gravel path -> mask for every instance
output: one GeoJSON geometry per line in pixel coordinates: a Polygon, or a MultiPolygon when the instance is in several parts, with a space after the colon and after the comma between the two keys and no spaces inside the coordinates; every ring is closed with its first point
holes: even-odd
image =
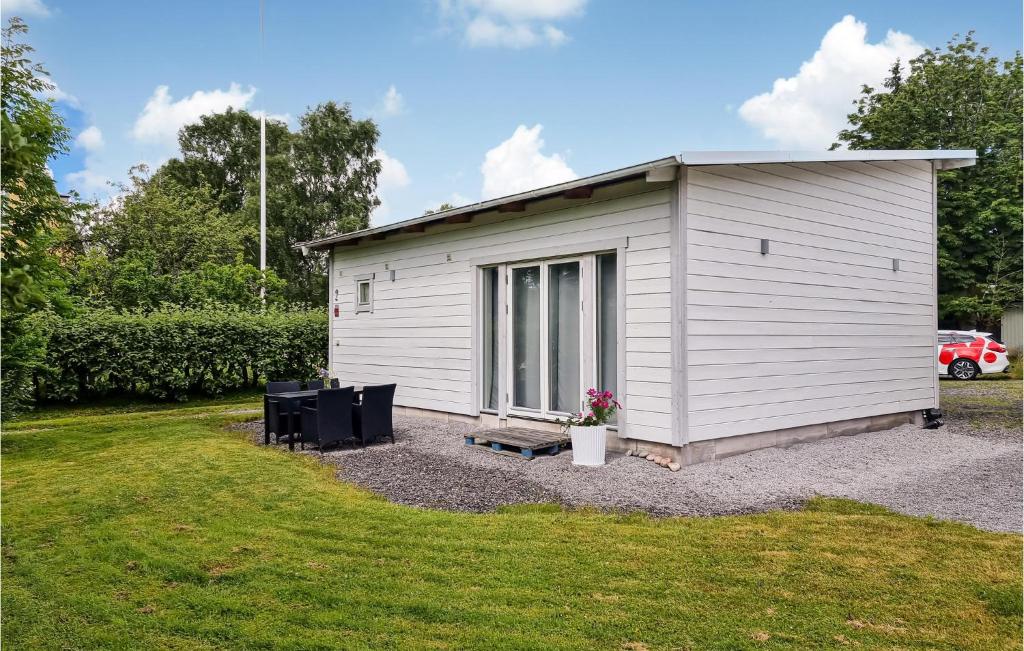
{"type": "MultiPolygon", "coordinates": [[[[834,438],[781,449],[769,448],[714,462],[691,466],[674,473],[639,458],[609,454],[607,465],[599,468],[572,467],[570,453],[528,461],[464,445],[462,435],[473,429],[468,425],[396,416],[396,443],[316,454],[337,467],[339,478],[357,483],[396,502],[421,507],[485,512],[501,505],[544,502],[622,510],[640,510],[656,515],[722,515],[797,508],[814,495],[838,496],[879,504],[904,513],[965,522],[990,531],[1022,531],[1022,439],[1020,429],[982,428],[954,418],[939,430],[925,430],[909,425],[887,431],[834,438]]],[[[243,428],[260,433],[262,423],[248,423],[243,428]]]]}

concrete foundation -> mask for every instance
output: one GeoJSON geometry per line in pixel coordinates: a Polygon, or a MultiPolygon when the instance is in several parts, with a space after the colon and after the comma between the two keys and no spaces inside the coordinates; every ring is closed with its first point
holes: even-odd
{"type": "MultiPolygon", "coordinates": [[[[670,458],[684,466],[711,461],[770,447],[784,447],[839,436],[844,436],[889,429],[906,424],[924,425],[923,416],[919,410],[878,416],[872,416],[825,423],[695,442],[680,446],[619,437],[616,431],[609,431],[607,445],[608,451],[623,452],[630,450],[641,455],[654,454],[670,458]]],[[[395,414],[435,419],[447,422],[459,422],[487,427],[523,427],[546,431],[557,431],[561,429],[560,425],[552,422],[518,418],[499,419],[497,415],[487,414],[472,416],[397,406],[393,409],[395,414]]]]}

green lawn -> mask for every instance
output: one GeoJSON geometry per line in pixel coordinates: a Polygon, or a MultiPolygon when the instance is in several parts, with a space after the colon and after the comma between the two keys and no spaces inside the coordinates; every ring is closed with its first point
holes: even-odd
{"type": "Polygon", "coordinates": [[[979,532],[969,527],[895,515],[882,509],[839,500],[817,500],[802,512],[707,519],[660,519],[566,511],[549,506],[510,509],[490,515],[454,514],[396,506],[339,481],[312,460],[254,446],[222,426],[242,407],[258,408],[258,402],[238,400],[158,410],[107,409],[49,413],[5,428],[2,459],[3,643],[11,649],[292,648],[511,648],[629,649],[694,648],[1020,648],[1022,537],[979,532]]]}

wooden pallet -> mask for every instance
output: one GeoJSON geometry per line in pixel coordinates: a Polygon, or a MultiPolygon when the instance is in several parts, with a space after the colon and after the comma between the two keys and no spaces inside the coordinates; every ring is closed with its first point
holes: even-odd
{"type": "Polygon", "coordinates": [[[530,460],[540,453],[555,455],[559,453],[563,445],[571,440],[561,432],[552,432],[516,427],[483,430],[478,431],[464,437],[466,446],[488,446],[492,451],[500,453],[513,453],[530,460]]]}

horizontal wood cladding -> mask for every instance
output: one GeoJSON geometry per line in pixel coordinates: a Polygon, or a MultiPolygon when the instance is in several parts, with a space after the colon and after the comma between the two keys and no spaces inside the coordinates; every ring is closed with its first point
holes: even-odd
{"type": "Polygon", "coordinates": [[[620,341],[625,348],[626,386],[619,388],[625,400],[628,436],[660,443],[672,440],[667,415],[671,397],[669,322],[671,317],[669,191],[664,187],[641,182],[626,185],[611,197],[602,188],[569,204],[563,200],[541,202],[542,211],[528,203],[524,212],[511,214],[489,213],[475,216],[472,223],[431,227],[413,237],[405,236],[335,250],[332,302],[340,306],[340,317],[331,317],[332,372],[352,384],[397,382],[397,405],[467,414],[474,410],[473,379],[473,275],[476,266],[489,260],[535,260],[537,251],[590,242],[628,241],[624,262],[625,328],[620,341]],[[373,276],[373,312],[355,313],[355,277],[373,276]]]}
{"type": "Polygon", "coordinates": [[[695,441],[931,407],[935,371],[934,324],[932,188],[930,163],[807,163],[695,167],[688,170],[687,205],[687,318],[689,437],[695,441]],[[768,254],[761,254],[761,239],[769,240],[768,254]],[[900,261],[900,271],[893,271],[893,258],[900,261]]]}

